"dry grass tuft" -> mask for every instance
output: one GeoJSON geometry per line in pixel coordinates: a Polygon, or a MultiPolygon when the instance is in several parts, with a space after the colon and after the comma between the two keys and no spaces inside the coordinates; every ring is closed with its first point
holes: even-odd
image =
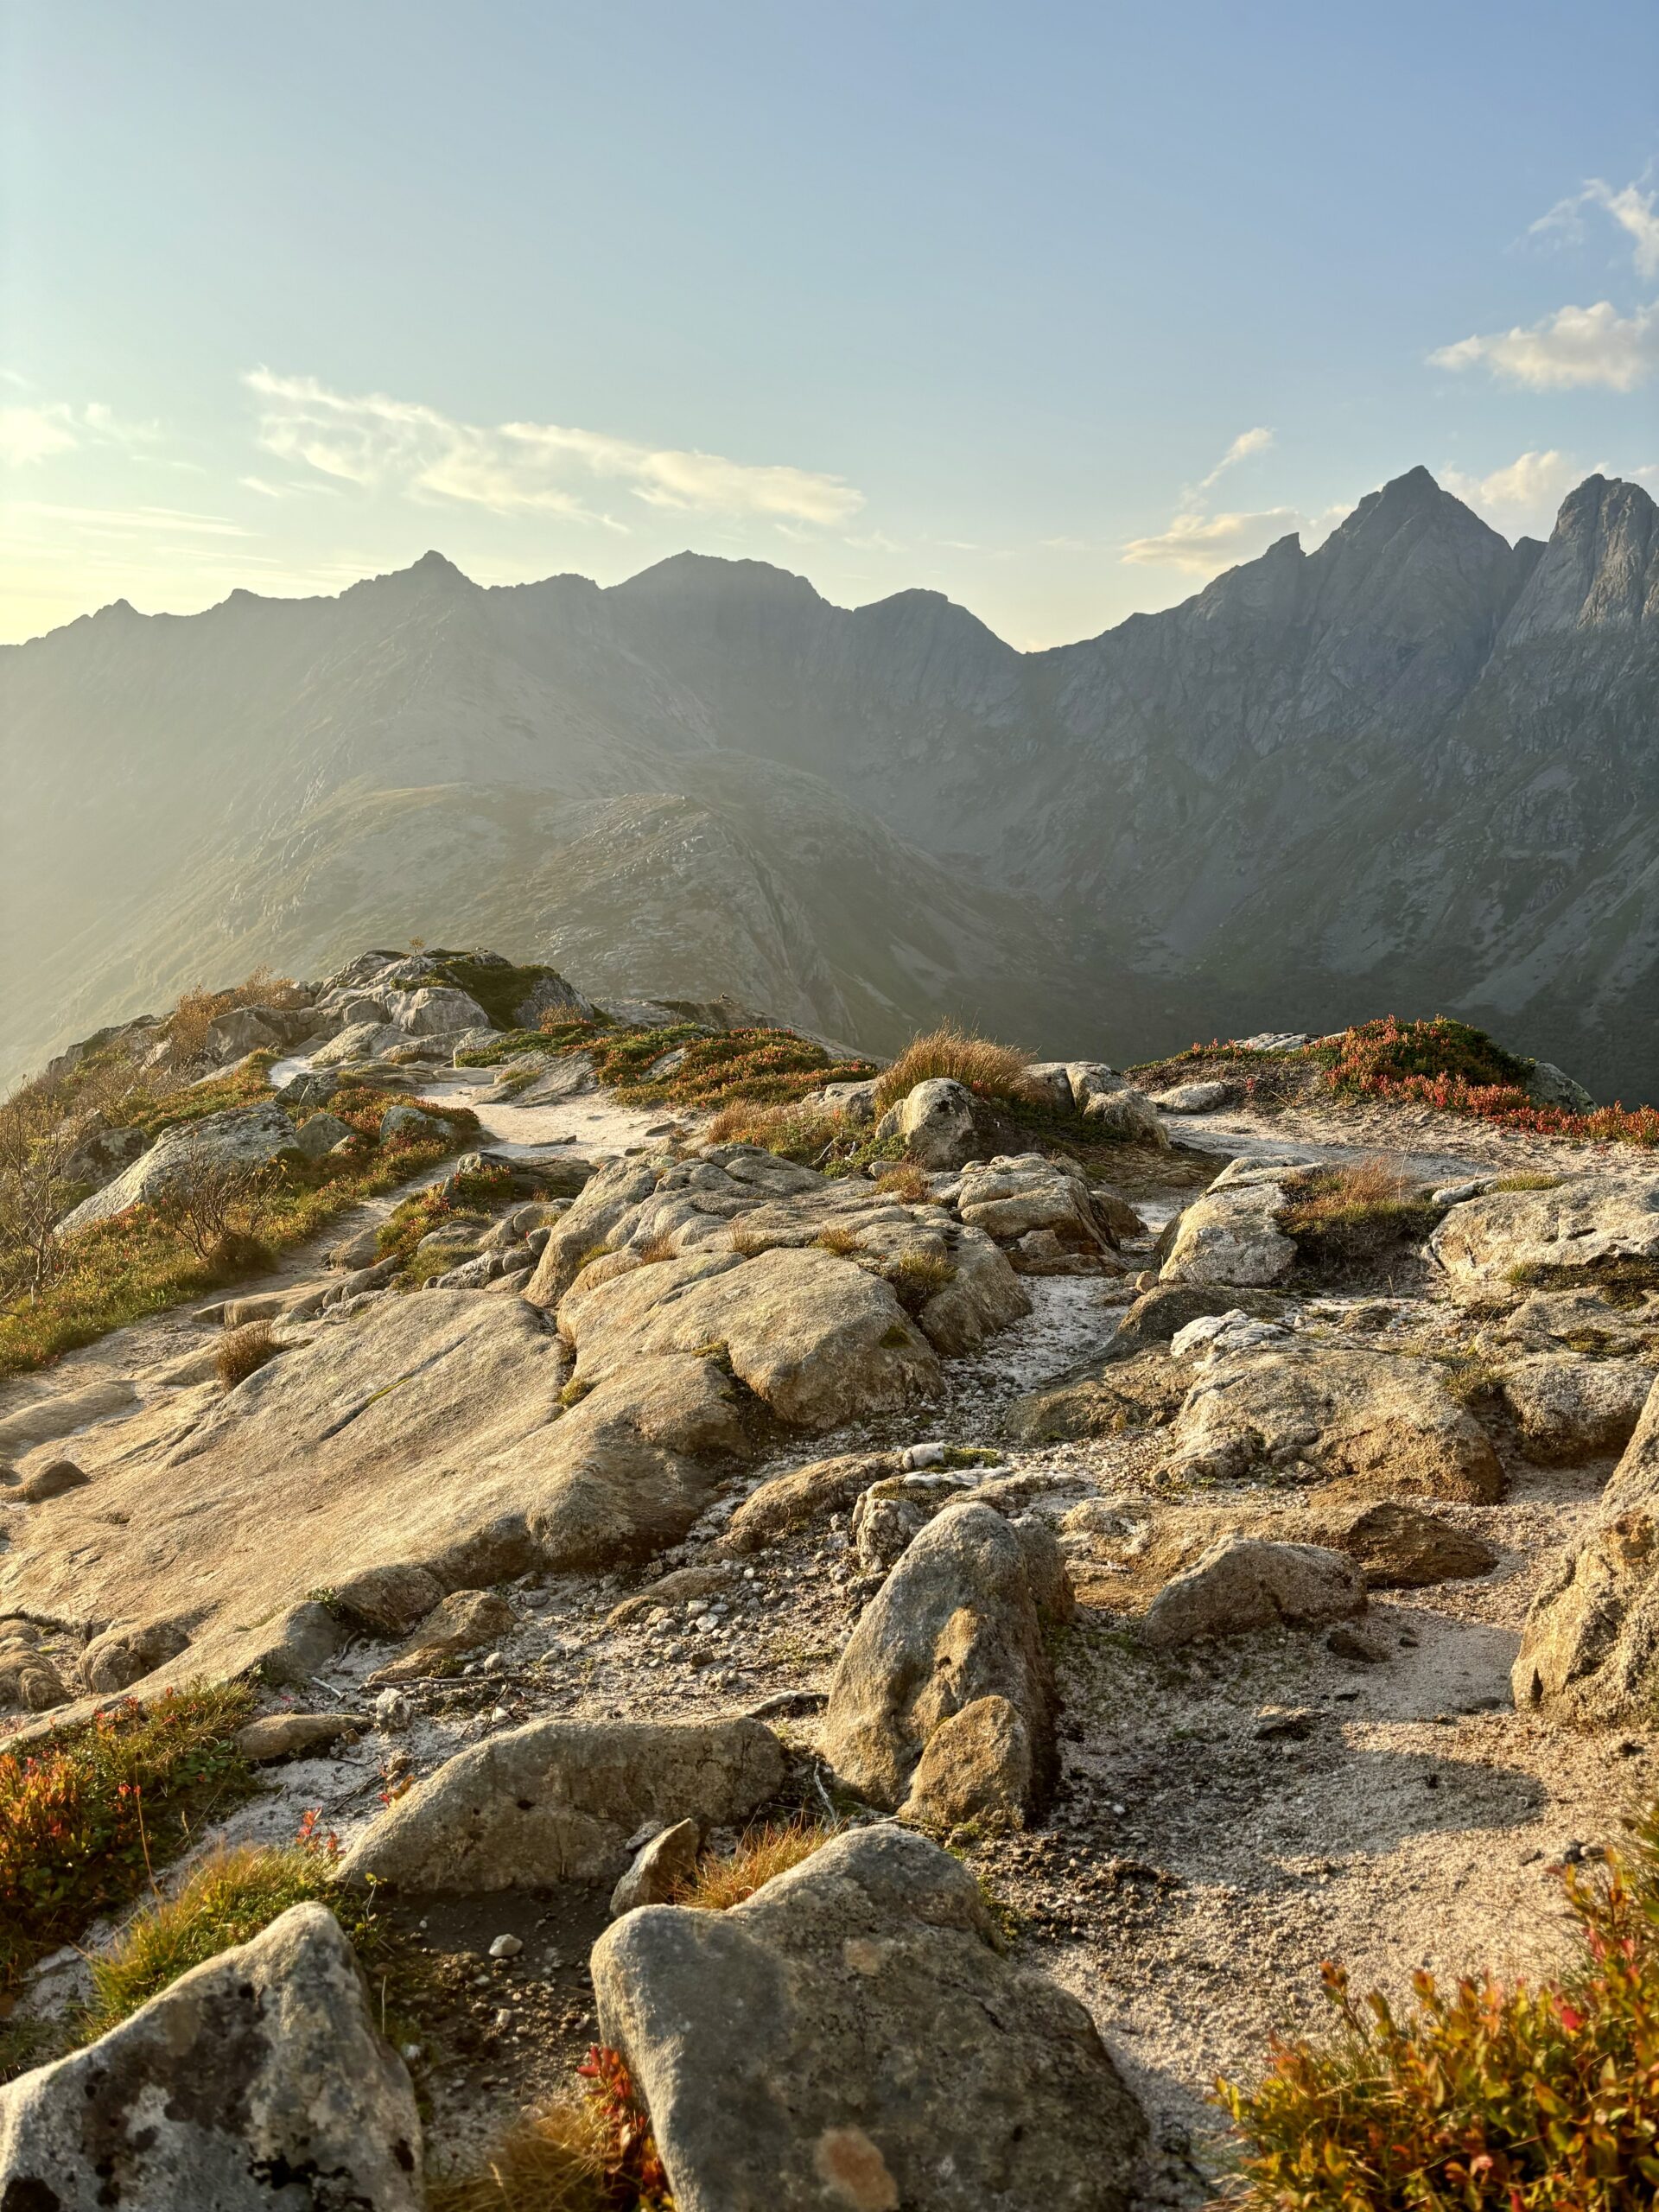
{"type": "Polygon", "coordinates": [[[750,1144],[803,1162],[816,1160],[844,1132],[845,1125],[840,1117],[814,1108],[787,1104],[756,1104],[737,1100],[721,1108],[710,1122],[706,1135],[707,1142],[750,1144]]]}
{"type": "Polygon", "coordinates": [[[679,1257],[678,1249],[671,1236],[662,1235],[651,1239],[642,1246],[628,1248],[632,1256],[644,1265],[656,1264],[679,1257]]]}
{"type": "Polygon", "coordinates": [[[218,1350],[215,1364],[219,1380],[228,1393],[287,1347],[276,1335],[270,1321],[255,1321],[228,1332],[218,1350]]]}
{"type": "Polygon", "coordinates": [[[904,1098],[919,1082],[946,1077],[985,1096],[1035,1103],[1039,1096],[1025,1074],[1031,1055],[1018,1048],[988,1039],[947,1022],[931,1032],[915,1037],[879,1079],[874,1099],[878,1116],[904,1098]]]}
{"type": "Polygon", "coordinates": [[[907,1163],[880,1173],[876,1179],[875,1186],[878,1191],[911,1204],[925,1203],[931,1196],[928,1177],[925,1171],[912,1163],[907,1163]]]}
{"type": "Polygon", "coordinates": [[[606,2130],[590,2101],[572,2094],[535,2113],[503,2137],[489,2152],[480,2172],[466,2177],[429,2182],[427,2200],[429,2212],[610,2212],[619,2201],[606,2185],[606,2130]]]}
{"type": "Polygon", "coordinates": [[[919,1250],[906,1250],[884,1264],[880,1271],[892,1287],[902,1306],[913,1313],[956,1278],[957,1268],[941,1257],[919,1250]]]}
{"type": "Polygon", "coordinates": [[[844,1224],[832,1224],[819,1232],[813,1241],[818,1248],[839,1256],[849,1256],[861,1251],[861,1240],[856,1232],[844,1224]]]}
{"type": "Polygon", "coordinates": [[[732,1853],[704,1857],[694,1875],[677,1890],[674,1902],[689,1909],[722,1911],[747,1900],[769,1881],[812,1856],[839,1831],[803,1815],[785,1822],[766,1822],[747,1830],[732,1853]]]}
{"type": "Polygon", "coordinates": [[[1309,1182],[1291,1209],[1300,1226],[1327,1222],[1363,1220],[1411,1203],[1414,1185],[1398,1164],[1384,1154],[1374,1154],[1345,1166],[1322,1171],[1309,1182]]]}

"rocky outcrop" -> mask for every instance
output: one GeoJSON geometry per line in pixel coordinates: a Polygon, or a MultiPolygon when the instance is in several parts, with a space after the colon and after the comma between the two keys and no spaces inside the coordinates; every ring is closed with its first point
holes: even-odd
{"type": "Polygon", "coordinates": [[[600,1939],[592,1960],[601,2037],[621,2052],[644,2100],[680,2212],[1023,2212],[1046,2204],[1086,2212],[1129,2212],[1146,2125],[1083,2005],[1053,1983],[1001,1957],[974,1874],[919,1836],[884,1825],[846,1834],[725,1914],[657,1906],[626,1914],[600,1939]]]}
{"type": "Polygon", "coordinates": [[[842,1779],[874,1805],[949,1823],[965,1815],[944,1751],[923,1772],[919,1764],[944,1723],[957,1723],[957,1758],[967,1757],[969,1729],[959,1716],[984,1700],[1001,1701],[976,1724],[1011,1751],[1014,1761],[1000,1784],[975,1778],[978,1796],[994,1795],[1004,1816],[1020,1819],[1042,1803],[1054,1774],[1054,1688],[1043,1641],[1046,1624],[1067,1618],[1074,1599],[1053,1537],[1045,1523],[1010,1521],[988,1504],[970,1502],[949,1507],[922,1529],[861,1617],[836,1666],[826,1707],[821,1747],[842,1779]]]}
{"type": "Polygon", "coordinates": [[[1228,1352],[1199,1370],[1175,1425],[1176,1465],[1190,1478],[1238,1479],[1259,1465],[1301,1474],[1304,1481],[1340,1474],[1385,1493],[1488,1503],[1503,1494],[1503,1471],[1488,1434],[1448,1390],[1443,1370],[1432,1362],[1404,1355],[1292,1344],[1287,1348],[1228,1352]]]}
{"type": "Polygon", "coordinates": [[[1162,1282],[1179,1284],[1264,1286],[1281,1281],[1290,1271],[1297,1256],[1294,1241],[1278,1229],[1278,1217],[1287,1203],[1284,1182],[1288,1170],[1249,1166],[1246,1162],[1233,1162],[1203,1196],[1182,1213],[1160,1275],[1162,1282]]]}
{"type": "Polygon", "coordinates": [[[142,1203],[154,1203],[203,1168],[226,1166],[261,1167],[296,1146],[296,1126],[275,1100],[207,1116],[167,1130],[116,1179],[75,1207],[60,1224],[60,1234],[71,1235],[142,1203]]]}
{"type": "Polygon", "coordinates": [[[1453,1281],[1502,1282],[1524,1271],[1585,1270],[1585,1281],[1593,1281],[1593,1270],[1624,1259],[1659,1262],[1659,1177],[1596,1173],[1570,1177],[1543,1189],[1494,1191],[1452,1207],[1428,1242],[1429,1254],[1453,1281]]]}
{"type": "Polygon", "coordinates": [[[535,1889],[569,1880],[618,1881],[630,1864],[629,1840],[645,1821],[695,1821],[702,1830],[742,1821],[779,1792],[785,1773],[781,1746],[761,1722],[741,1719],[714,1723],[537,1721],[502,1732],[448,1760],[388,1808],[340,1860],[340,1880],[350,1885],[372,1880],[421,1894],[480,1894],[518,1887],[535,1889]]]}
{"type": "Polygon", "coordinates": [[[99,2041],[0,2088],[0,2202],[19,2212],[267,2212],[284,2200],[323,2212],[419,2212],[423,2202],[421,2125],[407,2069],[375,2031],[367,1991],[347,1940],[333,1916],[318,1904],[298,1904],[251,1941],[194,1967],[99,2041]]]}

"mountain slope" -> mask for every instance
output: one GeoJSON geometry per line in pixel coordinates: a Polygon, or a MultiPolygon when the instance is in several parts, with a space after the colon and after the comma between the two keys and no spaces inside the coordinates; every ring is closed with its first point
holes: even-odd
{"type": "Polygon", "coordinates": [[[1178,607],[1053,652],[1022,656],[938,594],[917,591],[848,611],[779,569],[685,554],[605,591],[577,576],[483,590],[436,555],[328,600],[264,602],[242,592],[201,616],[142,618],[122,604],[0,657],[8,800],[3,849],[10,1072],[88,1024],[262,959],[307,969],[366,939],[478,938],[561,961],[596,988],[731,992],[876,1049],[946,1009],[1070,1048],[1127,1056],[1228,1028],[1333,1023],[1386,1007],[1468,1013],[1626,1097],[1659,1090],[1659,1040],[1645,1012],[1659,984],[1659,512],[1639,487],[1592,478],[1567,500],[1548,547],[1506,542],[1418,468],[1373,494],[1312,555],[1287,538],[1178,607]]]}

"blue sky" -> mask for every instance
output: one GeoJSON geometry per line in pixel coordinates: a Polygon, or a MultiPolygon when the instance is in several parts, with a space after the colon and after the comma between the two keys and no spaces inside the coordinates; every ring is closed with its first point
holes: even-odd
{"type": "Polygon", "coordinates": [[[684,546],[779,562],[849,604],[918,584],[947,591],[1020,645],[1058,642],[1179,598],[1291,528],[1312,543],[1366,490],[1421,461],[1510,535],[1545,531],[1562,492],[1595,465],[1659,486],[1659,12],[1644,4],[1473,0],[1059,5],[1050,0],[597,0],[590,5],[223,0],[5,0],[0,356],[0,635],[27,636],[122,594],[143,609],[193,610],[234,588],[325,592],[438,546],[482,582],[579,570],[610,582],[684,546]]]}

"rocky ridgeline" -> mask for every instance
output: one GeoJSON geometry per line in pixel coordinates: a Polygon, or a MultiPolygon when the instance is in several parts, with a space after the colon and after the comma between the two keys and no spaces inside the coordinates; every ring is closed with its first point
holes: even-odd
{"type": "MultiPolygon", "coordinates": [[[[276,1052],[287,1132],[327,1120],[330,1084],[419,1070],[423,1090],[471,1104],[489,1135],[420,1244],[383,1258],[375,1223],[334,1239],[330,1267],[207,1310],[201,1352],[113,1338],[1,1410],[0,1694],[25,1732],[203,1677],[260,1685],[241,1746],[273,1782],[221,1834],[270,1837],[310,1804],[342,1832],[341,1892],[372,1893],[455,1967],[459,1995],[402,2057],[389,2049],[337,1921],[309,1904],[183,1977],[109,2035],[0,2089],[0,2195],[29,2206],[263,2205],[279,2171],[315,2206],[414,2207],[490,2122],[550,2094],[589,2041],[621,2054],[683,2212],[954,2212],[1193,2202],[1211,2171],[1198,2093],[1217,2069],[1259,2065],[1267,2024],[1305,2014],[1329,1950],[1394,1968],[1445,1942],[1454,1968],[1555,1940],[1534,1864],[1612,1807],[1601,1731],[1639,1726],[1659,1688],[1659,1179],[1641,1157],[1566,1148],[1514,1175],[1499,1134],[1453,1130],[1473,1150],[1376,1165],[1260,1119],[1221,1081],[1148,1097],[1100,1061],[1029,1068],[1020,1113],[938,1077],[885,1106],[874,1083],[831,1084],[803,1106],[857,1139],[836,1173],[704,1133],[696,1110],[617,1116],[587,1054],[503,1033],[594,1011],[556,976],[496,1017],[435,976],[444,957],[367,955],[277,1023],[238,1008],[212,1050],[276,1052]],[[824,1816],[833,1838],[723,1913],[677,1903],[700,1860],[758,1821],[824,1816]],[[279,1350],[228,1391],[213,1376],[216,1339],[254,1319],[275,1325],[279,1350]]],[[[122,1162],[86,1205],[114,1212],[177,1162],[158,1145],[122,1162]]],[[[217,1118],[239,1147],[273,1109],[217,1118]]]]}

